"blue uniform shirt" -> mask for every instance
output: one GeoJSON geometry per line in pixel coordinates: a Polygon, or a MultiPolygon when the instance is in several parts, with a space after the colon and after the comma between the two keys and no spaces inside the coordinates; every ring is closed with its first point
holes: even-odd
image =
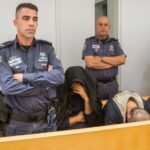
{"type": "Polygon", "coordinates": [[[27,50],[18,43],[17,38],[13,41],[12,41],[0,50],[0,83],[2,91],[5,96],[5,103],[16,112],[22,113],[26,113],[30,114],[45,110],[47,109],[47,105],[49,102],[50,98],[55,97],[56,93],[55,92],[55,86],[62,84],[64,81],[64,72],[60,61],[56,58],[55,54],[54,49],[51,43],[44,41],[35,39],[31,46],[27,50]],[[23,73],[23,83],[12,78],[14,73],[23,73]],[[48,72],[48,65],[54,66],[52,71],[48,72]]]}
{"type": "MultiPolygon", "coordinates": [[[[91,37],[87,39],[86,39],[84,48],[82,54],[82,56],[83,60],[85,56],[116,56],[123,54],[125,54],[124,53],[117,39],[111,38],[108,37],[105,43],[104,44],[96,37],[98,36],[93,36],[95,37],[91,37]]],[[[86,68],[94,74],[95,74],[96,78],[101,80],[104,79],[109,79],[116,76],[118,73],[118,67],[112,67],[114,68],[104,69],[96,69],[86,68]]]]}

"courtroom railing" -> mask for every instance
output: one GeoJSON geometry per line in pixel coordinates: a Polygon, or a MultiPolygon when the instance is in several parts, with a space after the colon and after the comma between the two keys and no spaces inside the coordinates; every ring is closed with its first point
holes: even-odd
{"type": "Polygon", "coordinates": [[[72,130],[63,131],[47,133],[36,134],[19,136],[9,137],[0,138],[0,150],[150,150],[150,121],[143,121],[143,122],[114,125],[105,126],[89,128],[84,129],[72,130]]]}

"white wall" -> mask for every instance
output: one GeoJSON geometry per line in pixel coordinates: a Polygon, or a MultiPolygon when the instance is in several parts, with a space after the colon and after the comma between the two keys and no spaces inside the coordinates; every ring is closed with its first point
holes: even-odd
{"type": "Polygon", "coordinates": [[[60,57],[64,67],[65,68],[72,65],[83,65],[83,62],[81,58],[82,56],[82,51],[84,43],[85,38],[89,37],[94,35],[95,27],[95,0],[58,0],[56,5],[57,19],[58,25],[57,23],[58,33],[58,38],[59,36],[57,43],[59,44],[58,48],[59,46],[60,57]]]}
{"type": "Polygon", "coordinates": [[[120,0],[120,38],[122,46],[127,55],[127,63],[121,69],[121,89],[127,89],[132,90],[138,92],[142,95],[150,95],[150,16],[149,18],[150,10],[150,1],[148,0],[120,0]]]}

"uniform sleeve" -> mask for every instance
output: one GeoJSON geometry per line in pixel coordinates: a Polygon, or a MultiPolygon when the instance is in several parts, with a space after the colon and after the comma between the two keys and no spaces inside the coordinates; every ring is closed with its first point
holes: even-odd
{"type": "Polygon", "coordinates": [[[105,125],[118,124],[123,123],[123,117],[121,115],[120,111],[117,106],[113,100],[109,100],[106,105],[104,109],[105,113],[104,121],[105,125]]]}
{"type": "Polygon", "coordinates": [[[126,56],[119,42],[117,41],[115,41],[115,54],[118,55],[124,54],[126,56]]]}
{"type": "Polygon", "coordinates": [[[59,60],[56,58],[54,50],[52,46],[50,46],[49,61],[49,65],[52,65],[53,66],[53,70],[48,72],[49,71],[45,71],[36,73],[25,73],[23,78],[24,82],[30,83],[32,85],[37,86],[41,85],[46,86],[57,86],[63,83],[64,81],[64,71],[62,66],[60,60],[59,60]]]}
{"type": "Polygon", "coordinates": [[[25,84],[18,81],[14,79],[13,80],[13,75],[11,70],[9,66],[3,53],[0,53],[0,81],[1,89],[4,95],[11,95],[28,96],[37,95],[38,93],[38,95],[43,91],[44,93],[45,89],[39,88],[35,88],[33,87],[29,84],[25,84]]]}
{"type": "Polygon", "coordinates": [[[94,54],[92,48],[92,44],[89,40],[85,40],[85,41],[82,53],[82,58],[83,60],[85,56],[94,56],[94,54]]]}

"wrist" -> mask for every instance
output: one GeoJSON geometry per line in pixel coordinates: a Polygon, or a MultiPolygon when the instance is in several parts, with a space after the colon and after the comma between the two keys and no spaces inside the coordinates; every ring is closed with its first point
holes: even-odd
{"type": "Polygon", "coordinates": [[[104,57],[101,57],[101,61],[103,62],[104,61],[104,57]]]}
{"type": "Polygon", "coordinates": [[[75,116],[71,117],[69,117],[69,125],[71,126],[75,124],[76,122],[77,124],[77,117],[75,116]]]}
{"type": "Polygon", "coordinates": [[[89,101],[89,99],[87,95],[88,94],[84,94],[81,96],[84,101],[89,101]]]}
{"type": "Polygon", "coordinates": [[[84,100],[85,103],[89,103],[89,98],[87,97],[85,97],[84,100]]]}

